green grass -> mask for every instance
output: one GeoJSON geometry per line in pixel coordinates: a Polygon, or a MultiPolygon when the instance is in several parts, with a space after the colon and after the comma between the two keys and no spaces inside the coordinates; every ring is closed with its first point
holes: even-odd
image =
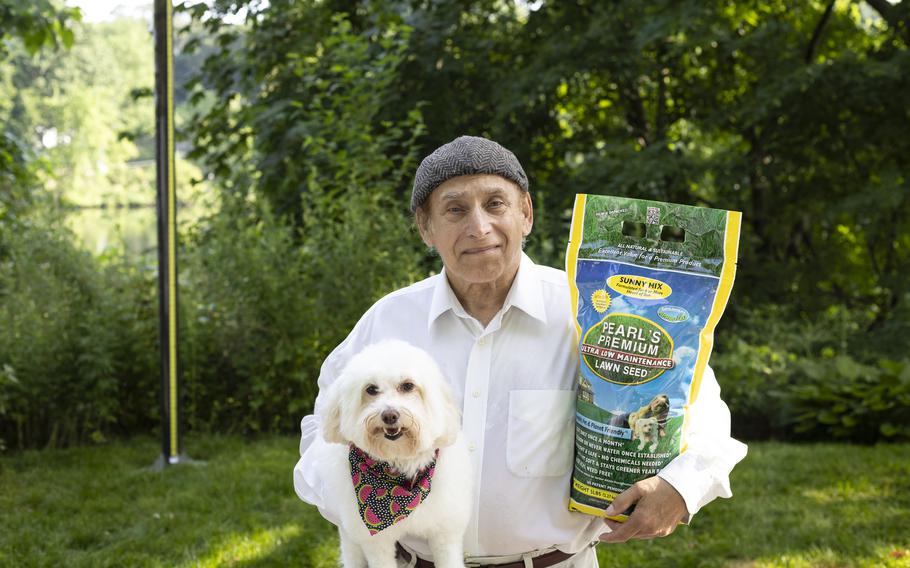
{"type": "Polygon", "coordinates": [[[602,566],[641,566],[646,558],[664,566],[771,566],[802,567],[879,566],[910,567],[910,445],[886,445],[863,447],[836,444],[808,445],[763,443],[750,445],[749,456],[735,469],[732,479],[733,499],[714,501],[694,518],[689,527],[682,527],[665,540],[643,541],[600,549],[602,566]]]}
{"type": "MultiPolygon", "coordinates": [[[[335,532],[314,509],[299,502],[293,492],[291,471],[296,459],[296,438],[272,437],[250,440],[233,437],[194,437],[185,443],[192,457],[208,461],[204,466],[185,465],[158,474],[147,470],[159,451],[155,440],[144,438],[93,447],[14,454],[0,458],[0,566],[335,566],[337,557],[335,532]]],[[[759,566],[875,566],[910,567],[910,444],[863,447],[840,445],[793,445],[766,443],[751,445],[749,457],[733,472],[734,499],[716,501],[669,538],[599,547],[602,566],[759,566]]]]}

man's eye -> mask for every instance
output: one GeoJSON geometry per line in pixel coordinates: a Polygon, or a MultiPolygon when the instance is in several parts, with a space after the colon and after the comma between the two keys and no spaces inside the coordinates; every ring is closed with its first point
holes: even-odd
{"type": "Polygon", "coordinates": [[[460,214],[464,210],[460,207],[450,207],[448,208],[447,209],[447,213],[456,214],[460,214]]]}
{"type": "Polygon", "coordinates": [[[489,207],[493,208],[497,208],[501,207],[505,205],[505,202],[500,200],[495,200],[490,202],[489,207]]]}
{"type": "Polygon", "coordinates": [[[377,386],[373,385],[371,385],[366,388],[366,393],[371,396],[375,396],[379,394],[379,390],[377,386]]]}
{"type": "Polygon", "coordinates": [[[413,383],[408,381],[403,383],[399,386],[399,390],[406,393],[414,390],[415,386],[413,383]]]}

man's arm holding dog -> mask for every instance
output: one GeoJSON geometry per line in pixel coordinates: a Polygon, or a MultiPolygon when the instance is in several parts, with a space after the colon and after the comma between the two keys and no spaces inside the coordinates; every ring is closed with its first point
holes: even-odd
{"type": "Polygon", "coordinates": [[[746,446],[730,437],[730,412],[720,396],[720,389],[711,367],[706,367],[698,397],[689,410],[689,423],[686,451],[678,456],[655,476],[638,482],[616,497],[607,515],[620,514],[634,504],[636,508],[625,523],[605,520],[612,532],[601,536],[603,542],[624,542],[630,539],[645,539],[670,535],[680,522],[686,522],[702,507],[716,498],[733,496],[728,481],[733,467],[746,456],[746,446]]]}
{"type": "Polygon", "coordinates": [[[333,383],[351,354],[359,350],[367,341],[363,323],[367,319],[368,311],[345,340],[333,350],[323,363],[318,380],[319,391],[314,404],[314,414],[303,417],[301,424],[300,458],[294,469],[294,482],[295,490],[300,499],[317,507],[321,515],[334,524],[339,525],[339,516],[323,498],[322,481],[319,477],[313,461],[327,442],[323,437],[318,412],[321,405],[323,394],[329,385],[333,383]]]}
{"type": "Polygon", "coordinates": [[[318,476],[314,463],[314,456],[318,455],[322,446],[327,443],[322,437],[318,417],[314,415],[310,415],[303,418],[301,425],[302,436],[300,446],[301,456],[294,469],[294,484],[295,490],[300,499],[317,507],[323,517],[334,524],[339,525],[339,516],[330,508],[323,497],[322,485],[323,481],[318,476]]]}

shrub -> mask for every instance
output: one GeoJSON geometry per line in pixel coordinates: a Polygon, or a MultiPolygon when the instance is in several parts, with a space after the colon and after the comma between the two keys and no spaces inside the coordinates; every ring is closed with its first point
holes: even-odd
{"type": "Polygon", "coordinates": [[[836,308],[811,320],[799,319],[780,306],[769,305],[757,310],[740,310],[735,335],[724,339],[711,359],[732,415],[734,434],[747,439],[780,438],[787,439],[836,439],[867,443],[910,439],[910,363],[906,360],[875,358],[876,350],[865,341],[861,318],[836,308]]]}
{"type": "Polygon", "coordinates": [[[6,253],[0,264],[0,366],[0,437],[18,448],[40,445],[56,446],[101,439],[108,433],[146,423],[154,414],[153,401],[154,364],[156,348],[154,318],[148,323],[149,278],[135,268],[105,259],[97,259],[75,247],[72,235],[59,227],[27,222],[5,236],[6,253]]]}
{"type": "Polygon", "coordinates": [[[811,359],[800,359],[796,364],[803,380],[792,388],[795,428],[796,433],[817,437],[836,438],[871,443],[881,440],[910,440],[910,361],[881,360],[875,365],[862,364],[847,354],[811,359]]]}
{"type": "MultiPolygon", "coordinates": [[[[192,429],[228,431],[287,431],[293,429],[300,417],[311,410],[321,361],[341,341],[371,303],[384,294],[414,279],[419,255],[405,218],[386,195],[371,191],[348,192],[337,223],[309,223],[310,230],[302,235],[289,221],[275,218],[268,208],[255,207],[246,212],[238,203],[224,209],[191,237],[182,274],[181,350],[187,421],[192,429]]],[[[332,200],[322,199],[309,209],[311,216],[338,207],[332,200]]]]}

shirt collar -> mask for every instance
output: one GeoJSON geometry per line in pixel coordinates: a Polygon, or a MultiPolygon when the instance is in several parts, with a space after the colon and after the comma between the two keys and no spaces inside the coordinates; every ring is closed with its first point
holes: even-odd
{"type": "MultiPolygon", "coordinates": [[[[534,262],[522,251],[519,268],[501,311],[504,314],[513,306],[521,310],[531,317],[545,324],[547,319],[540,279],[537,277],[534,262]]],[[[449,283],[443,268],[436,281],[428,315],[427,327],[429,331],[435,321],[444,313],[451,310],[459,317],[469,317],[457,298],[449,283]]]]}
{"type": "Polygon", "coordinates": [[[520,309],[529,316],[545,324],[548,322],[543,297],[542,284],[534,263],[523,251],[518,272],[504,304],[503,310],[504,314],[512,306],[520,309]]]}

